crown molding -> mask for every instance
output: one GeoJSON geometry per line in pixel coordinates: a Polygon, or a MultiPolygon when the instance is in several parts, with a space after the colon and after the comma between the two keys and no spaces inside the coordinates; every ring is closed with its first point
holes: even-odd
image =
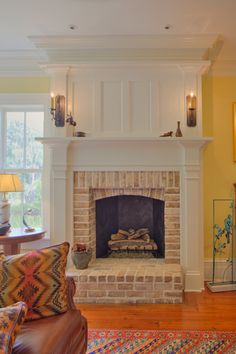
{"type": "Polygon", "coordinates": [[[217,60],[213,62],[209,71],[209,75],[214,76],[236,76],[236,60],[217,60]]]}
{"type": "Polygon", "coordinates": [[[181,64],[190,63],[190,67],[193,63],[204,61],[209,67],[208,60],[209,54],[216,45],[218,36],[214,35],[197,35],[189,36],[183,35],[139,36],[127,36],[68,36],[33,36],[29,37],[36,47],[36,50],[0,52],[0,76],[45,76],[45,66],[52,65],[77,66],[83,64],[91,64],[96,65],[101,63],[128,64],[133,62],[142,64],[149,63],[153,65],[155,63],[160,64],[164,63],[169,64],[181,64]]]}
{"type": "Polygon", "coordinates": [[[184,59],[186,60],[161,60],[153,62],[154,61],[139,61],[135,60],[128,62],[120,61],[110,62],[112,61],[103,62],[105,61],[93,63],[88,62],[72,64],[52,64],[50,63],[41,65],[41,69],[51,76],[55,74],[60,75],[62,74],[77,75],[79,71],[90,68],[104,69],[105,68],[122,68],[124,67],[139,68],[139,69],[151,67],[152,68],[156,67],[160,69],[161,68],[172,67],[178,68],[181,72],[186,73],[194,73],[198,75],[202,75],[206,73],[209,69],[211,62],[206,60],[195,60],[193,61],[184,59]]]}
{"type": "Polygon", "coordinates": [[[211,62],[208,60],[200,60],[202,61],[188,62],[184,62],[178,65],[179,67],[183,72],[184,73],[190,73],[195,72],[199,74],[200,75],[207,73],[211,65],[211,62]]]}
{"type": "Polygon", "coordinates": [[[58,65],[54,64],[53,65],[47,64],[40,64],[40,68],[44,71],[50,76],[55,75],[55,74],[58,75],[66,76],[69,72],[71,67],[65,64],[58,65]]]}
{"type": "Polygon", "coordinates": [[[39,62],[46,62],[47,58],[45,54],[37,50],[27,50],[23,51],[17,50],[19,51],[0,51],[0,77],[19,76],[45,76],[45,72],[39,67],[39,62]]]}
{"type": "Polygon", "coordinates": [[[113,62],[124,61],[128,62],[133,61],[160,61],[193,60],[200,60],[203,58],[205,50],[201,49],[181,49],[177,48],[169,49],[171,48],[143,49],[125,49],[122,48],[118,49],[66,49],[68,50],[60,49],[48,49],[47,54],[49,63],[66,63],[70,64],[95,62],[113,62]]]}
{"type": "Polygon", "coordinates": [[[91,62],[120,61],[144,61],[149,60],[154,61],[167,60],[165,61],[178,60],[195,60],[208,59],[209,50],[214,47],[218,37],[217,35],[193,35],[189,36],[183,35],[130,35],[116,36],[112,35],[110,36],[31,36],[29,38],[38,49],[44,52],[47,57],[49,63],[66,63],[71,64],[91,62]]]}
{"type": "Polygon", "coordinates": [[[28,37],[34,44],[36,48],[59,49],[126,49],[135,49],[174,48],[193,48],[198,49],[203,48],[207,49],[212,48],[219,35],[211,34],[213,35],[128,35],[80,36],[32,36],[28,37]]]}

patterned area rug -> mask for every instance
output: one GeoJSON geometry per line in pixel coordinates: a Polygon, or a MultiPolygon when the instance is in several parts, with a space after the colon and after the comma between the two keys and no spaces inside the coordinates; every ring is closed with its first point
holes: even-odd
{"type": "Polygon", "coordinates": [[[231,354],[236,353],[236,332],[216,331],[176,331],[154,330],[89,330],[89,341],[87,354],[99,353],[106,354],[131,354],[142,353],[149,354],[156,353],[160,354],[187,353],[201,354],[212,353],[224,353],[231,354]]]}

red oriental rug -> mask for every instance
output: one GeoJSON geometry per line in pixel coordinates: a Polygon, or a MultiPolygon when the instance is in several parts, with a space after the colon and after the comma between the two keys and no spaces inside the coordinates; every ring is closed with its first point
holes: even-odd
{"type": "Polygon", "coordinates": [[[201,354],[214,353],[226,353],[231,354],[236,353],[236,332],[224,331],[204,331],[182,330],[178,331],[156,330],[95,330],[89,330],[88,345],[88,349],[87,354],[93,354],[97,353],[108,354],[134,354],[139,353],[152,354],[156,353],[160,354],[187,353],[201,354]]]}

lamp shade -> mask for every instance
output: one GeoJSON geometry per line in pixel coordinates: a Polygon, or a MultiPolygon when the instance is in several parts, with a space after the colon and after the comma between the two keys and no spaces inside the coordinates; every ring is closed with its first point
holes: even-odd
{"type": "Polygon", "coordinates": [[[20,179],[17,175],[13,174],[0,174],[0,192],[19,192],[23,191],[23,186],[20,179]]]}

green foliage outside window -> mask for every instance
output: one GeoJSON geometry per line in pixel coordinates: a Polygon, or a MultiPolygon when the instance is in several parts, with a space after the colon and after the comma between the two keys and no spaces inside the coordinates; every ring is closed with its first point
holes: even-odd
{"type": "Polygon", "coordinates": [[[9,198],[11,202],[11,224],[13,228],[22,227],[22,219],[23,215],[28,209],[32,209],[35,211],[34,215],[29,217],[29,223],[36,228],[42,226],[42,210],[41,206],[42,184],[42,175],[41,171],[43,163],[43,150],[42,145],[35,141],[35,137],[39,136],[43,136],[43,112],[7,112],[6,150],[5,161],[5,169],[12,170],[21,177],[24,187],[24,192],[20,193],[9,193],[9,198]]]}

